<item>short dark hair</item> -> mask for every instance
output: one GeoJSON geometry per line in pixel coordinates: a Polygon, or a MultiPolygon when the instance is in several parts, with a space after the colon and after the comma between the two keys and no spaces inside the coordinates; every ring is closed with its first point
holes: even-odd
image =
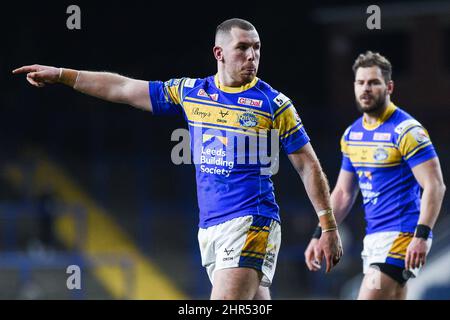
{"type": "Polygon", "coordinates": [[[360,54],[355,61],[352,68],[355,75],[358,68],[362,67],[363,68],[371,67],[375,66],[379,67],[382,73],[384,79],[386,83],[391,80],[392,72],[392,66],[389,60],[378,52],[367,51],[363,54],[360,54]]]}
{"type": "Polygon", "coordinates": [[[222,22],[222,23],[217,26],[215,36],[217,40],[217,35],[220,33],[228,33],[232,30],[231,29],[235,27],[248,31],[252,30],[256,30],[256,29],[250,22],[243,19],[237,18],[232,18],[222,22]]]}

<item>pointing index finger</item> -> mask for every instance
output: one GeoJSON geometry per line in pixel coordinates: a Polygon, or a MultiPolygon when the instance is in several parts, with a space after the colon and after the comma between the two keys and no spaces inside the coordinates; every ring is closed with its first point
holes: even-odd
{"type": "Polygon", "coordinates": [[[12,71],[13,74],[24,73],[38,70],[33,66],[23,66],[21,67],[16,69],[12,71]]]}

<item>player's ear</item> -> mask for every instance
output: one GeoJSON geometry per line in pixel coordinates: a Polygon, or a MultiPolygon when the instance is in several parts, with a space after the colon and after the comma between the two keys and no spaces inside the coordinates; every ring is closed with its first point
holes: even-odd
{"type": "Polygon", "coordinates": [[[394,90],[394,82],[391,80],[389,80],[387,84],[387,88],[388,94],[392,94],[394,90]]]}
{"type": "Polygon", "coordinates": [[[213,47],[213,51],[214,57],[215,57],[217,61],[223,61],[223,49],[219,46],[215,46],[213,47]]]}

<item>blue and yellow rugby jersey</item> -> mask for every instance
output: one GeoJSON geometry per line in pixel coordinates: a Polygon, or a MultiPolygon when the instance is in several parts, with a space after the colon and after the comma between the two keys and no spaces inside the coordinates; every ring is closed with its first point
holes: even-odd
{"type": "Polygon", "coordinates": [[[342,169],[353,172],[357,175],[365,209],[366,229],[367,234],[384,231],[414,232],[420,213],[420,187],[410,169],[415,166],[437,156],[427,131],[422,127],[420,123],[404,111],[391,103],[375,125],[365,123],[363,117],[354,122],[345,132],[341,140],[341,149],[343,154],[342,169]]]}
{"type": "Polygon", "coordinates": [[[149,84],[149,91],[154,114],[183,114],[188,124],[191,138],[191,149],[196,169],[197,193],[200,216],[199,226],[203,228],[219,224],[234,218],[247,215],[260,215],[280,221],[279,208],[275,200],[273,184],[269,174],[261,174],[261,169],[271,165],[256,155],[262,153],[267,155],[270,150],[270,129],[279,129],[279,141],[286,153],[292,153],[306,144],[309,140],[302,123],[290,99],[256,77],[251,83],[237,88],[220,85],[217,75],[202,79],[180,78],[164,82],[152,80],[149,84]]]}

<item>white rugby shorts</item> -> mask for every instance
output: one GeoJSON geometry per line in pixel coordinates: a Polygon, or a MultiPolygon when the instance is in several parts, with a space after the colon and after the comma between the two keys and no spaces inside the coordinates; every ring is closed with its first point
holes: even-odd
{"type": "Polygon", "coordinates": [[[249,215],[249,216],[238,217],[220,224],[206,228],[199,228],[198,237],[201,254],[202,264],[206,269],[211,283],[213,283],[214,273],[217,270],[229,268],[244,267],[253,268],[262,272],[263,276],[261,282],[262,286],[269,287],[272,281],[275,272],[277,259],[281,241],[281,228],[278,221],[266,217],[249,215]]]}

